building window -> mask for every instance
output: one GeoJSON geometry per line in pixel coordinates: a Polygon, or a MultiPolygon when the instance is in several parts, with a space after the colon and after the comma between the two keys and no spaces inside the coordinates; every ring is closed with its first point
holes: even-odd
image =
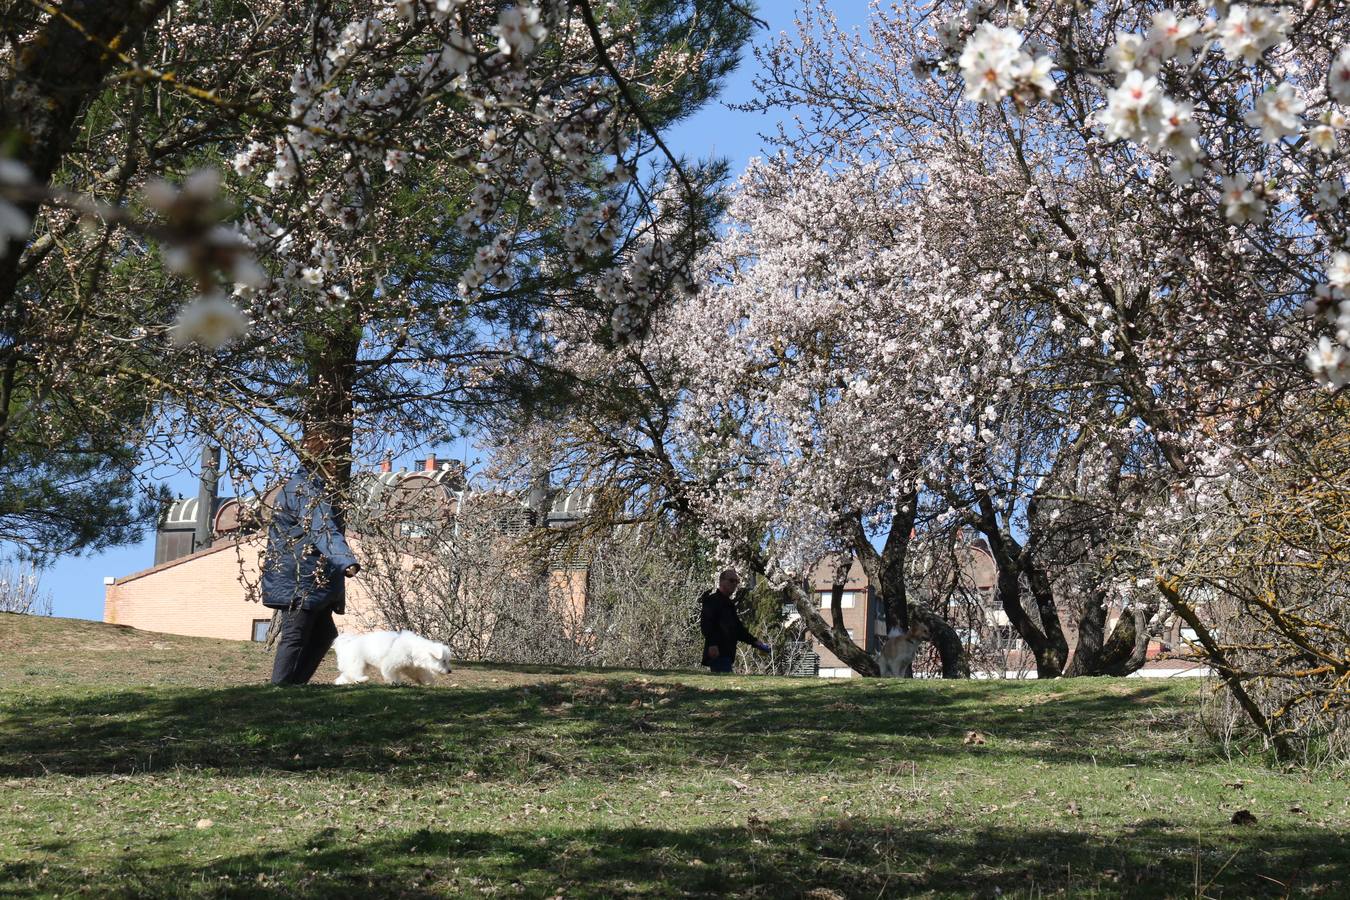
{"type": "MultiPolygon", "coordinates": [[[[859,592],[853,591],[844,591],[841,596],[840,608],[845,609],[849,609],[854,607],[859,592]]],[[[819,592],[820,602],[821,609],[831,609],[831,602],[832,592],[828,591],[819,592]]]]}
{"type": "Polygon", "coordinates": [[[252,621],[252,641],[257,642],[266,642],[272,619],[256,619],[252,621]]]}

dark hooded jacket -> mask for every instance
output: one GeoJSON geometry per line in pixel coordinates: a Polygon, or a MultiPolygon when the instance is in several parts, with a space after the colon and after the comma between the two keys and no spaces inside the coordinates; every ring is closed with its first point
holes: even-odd
{"type": "Polygon", "coordinates": [[[711,662],[708,652],[708,646],[717,646],[720,657],[734,662],[738,641],[754,645],[757,640],[744,626],[736,609],[733,599],[715,590],[710,590],[700,597],[701,611],[700,624],[705,643],[702,665],[708,666],[711,662]]]}
{"type": "Polygon", "coordinates": [[[321,476],[301,469],[290,477],[277,498],[269,527],[267,548],[264,556],[261,588],[263,605],[272,608],[318,610],[328,608],[339,614],[345,611],[345,569],[357,562],[343,534],[343,522],[328,497],[325,483],[321,476]]]}

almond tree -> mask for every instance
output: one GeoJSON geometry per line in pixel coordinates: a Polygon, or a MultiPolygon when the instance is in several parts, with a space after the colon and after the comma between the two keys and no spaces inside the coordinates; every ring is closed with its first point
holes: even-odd
{"type": "MultiPolygon", "coordinates": [[[[1227,494],[1229,511],[1292,493],[1283,481],[1291,433],[1321,443],[1305,426],[1343,421],[1343,388],[1350,375],[1350,222],[1345,194],[1350,157],[1344,144],[1350,98],[1350,47],[1343,4],[1171,5],[1110,4],[1098,11],[1066,6],[939,8],[916,49],[914,71],[937,76],[929,91],[961,94],[980,106],[975,119],[1003,121],[1036,206],[1056,221],[1091,274],[1103,268],[1100,246],[1050,190],[1058,160],[1081,160],[1087,174],[1105,173],[1119,195],[1170,216],[1140,230],[1141,216],[1105,220],[1127,228],[1136,247],[1156,247],[1152,277],[1135,277],[1133,303],[1114,309],[1121,328],[1128,398],[1139,420],[1152,430],[1172,477],[1161,525],[1187,535],[1193,523],[1183,509],[1216,506],[1205,499],[1231,481],[1243,487],[1227,494]],[[1302,355],[1316,380],[1334,392],[1329,415],[1281,361],[1302,355]],[[1018,135],[1034,134],[1040,152],[1027,153],[1018,135]]],[[[1281,754],[1290,754],[1289,730],[1277,722],[1304,700],[1298,695],[1264,711],[1202,616],[1213,614],[1214,585],[1172,556],[1158,558],[1157,588],[1194,630],[1202,653],[1215,664],[1237,703],[1281,754]]],[[[1301,528],[1340,530],[1337,515],[1259,534],[1252,554],[1236,547],[1249,529],[1233,529],[1235,581],[1261,585],[1281,581],[1281,557],[1308,554],[1301,528]]],[[[1272,646],[1276,668],[1263,661],[1261,678],[1301,678],[1308,645],[1282,603],[1233,603],[1272,646]]],[[[1329,600],[1331,584],[1301,581],[1299,605],[1329,600]]],[[[1334,496],[1340,482],[1323,467],[1313,468],[1334,496]]],[[[1312,663],[1333,672],[1341,661],[1335,654],[1312,663]]],[[[1250,597],[1245,588],[1218,595],[1250,597]]]]}
{"type": "MultiPolygon", "coordinates": [[[[1281,411],[1304,403],[1315,379],[1334,389],[1344,382],[1345,298],[1344,108],[1349,57],[1340,42],[1344,12],[1338,6],[1223,7],[1208,21],[1196,10],[1118,3],[1099,10],[1060,5],[1035,9],[977,4],[925,14],[901,10],[876,13],[865,36],[842,32],[820,4],[803,14],[808,42],[781,41],[766,51],[762,104],[800,108],[803,128],[779,136],[788,156],[839,167],[880,160],[912,171],[943,197],[945,213],[928,219],[929,246],[975,277],[997,278],[1042,346],[1017,381],[1038,413],[1048,413],[1043,434],[1063,429],[1037,475],[1051,476],[1084,437],[1107,450],[1096,506],[1103,509],[1132,494],[1130,505],[1191,490],[1271,451],[1284,428],[1281,411]]],[[[954,510],[985,532],[1000,559],[1005,608],[1016,623],[1009,597],[1025,582],[1041,608],[1042,646],[1024,629],[1042,670],[1053,671],[1065,661],[1045,592],[1050,582],[1035,530],[1050,497],[1043,481],[1030,493],[985,474],[949,486],[954,510]]],[[[1140,518],[1142,529],[1167,527],[1168,519],[1140,518]]]]}
{"type": "MultiPolygon", "coordinates": [[[[799,123],[772,136],[781,151],[751,179],[766,212],[739,216],[762,239],[733,234],[717,251],[744,266],[718,273],[709,289],[670,320],[674,342],[648,341],[642,362],[588,362],[594,371],[619,371],[655,414],[622,413],[623,437],[593,420],[589,443],[636,460],[665,487],[705,462],[702,501],[680,500],[715,522],[780,526],[788,572],[839,541],[838,521],[859,496],[848,479],[918,490],[917,525],[979,528],[1000,562],[1000,602],[1046,674],[1126,671],[1140,664],[1160,603],[1134,590],[1148,566],[1134,532],[1168,526],[1145,510],[1268,450],[1282,429],[1280,411],[1341,380],[1338,344],[1345,340],[1344,66],[1339,7],[1255,11],[1234,5],[1208,24],[1151,4],[1116,4],[1091,13],[1069,6],[877,10],[864,33],[845,32],[818,2],[801,13],[802,42],[785,36],[760,52],[766,72],[753,108],[792,108],[799,123]],[[848,395],[870,391],[890,340],[921,375],[866,408],[848,395]],[[1083,655],[1071,660],[1060,620],[1066,612],[1086,634],[1083,655]],[[1126,614],[1111,635],[1104,632],[1108,602],[1125,604],[1126,614]],[[876,294],[891,300],[889,319],[869,305],[876,294]],[[906,279],[935,292],[916,301],[906,279]],[[1055,591],[1077,594],[1070,612],[1055,591]]],[[[873,545],[887,516],[875,510],[853,545],[873,545]]]]}

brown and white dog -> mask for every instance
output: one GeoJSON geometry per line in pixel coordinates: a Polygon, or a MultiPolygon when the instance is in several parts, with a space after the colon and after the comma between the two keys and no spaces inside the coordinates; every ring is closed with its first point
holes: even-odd
{"type": "Polygon", "coordinates": [[[889,631],[886,641],[876,655],[880,676],[885,677],[902,677],[914,658],[922,642],[932,639],[927,627],[921,623],[915,623],[907,630],[895,627],[889,631]]]}

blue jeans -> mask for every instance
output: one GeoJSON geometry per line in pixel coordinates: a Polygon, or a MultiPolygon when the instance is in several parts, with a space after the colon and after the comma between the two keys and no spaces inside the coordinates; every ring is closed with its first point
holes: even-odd
{"type": "Polygon", "coordinates": [[[709,668],[711,673],[718,674],[722,674],[731,673],[733,668],[733,659],[728,655],[721,655],[709,661],[709,668]]]}

